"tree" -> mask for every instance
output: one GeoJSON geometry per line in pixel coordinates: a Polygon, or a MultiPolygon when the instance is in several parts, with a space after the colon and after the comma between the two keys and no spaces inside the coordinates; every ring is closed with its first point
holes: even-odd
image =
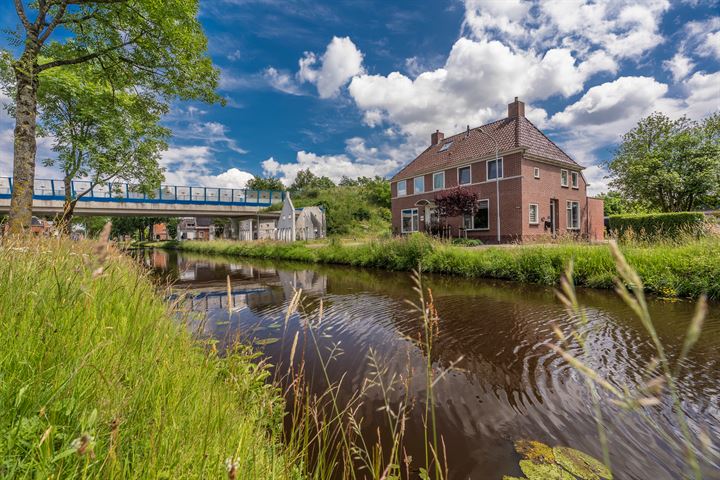
{"type": "Polygon", "coordinates": [[[598,195],[598,197],[604,201],[604,215],[607,216],[617,214],[640,213],[647,213],[651,210],[645,205],[627,200],[620,192],[613,190],[609,191],[598,195]]]}
{"type": "Polygon", "coordinates": [[[457,187],[453,189],[436,196],[435,201],[438,215],[442,218],[448,218],[472,214],[478,202],[478,194],[463,187],[457,187]]]}
{"type": "Polygon", "coordinates": [[[103,78],[94,79],[92,70],[80,67],[63,67],[43,74],[38,97],[41,108],[40,118],[44,133],[49,133],[55,140],[53,147],[58,156],[44,161],[46,166],[58,165],[63,173],[65,203],[63,212],[58,219],[58,225],[68,233],[75,206],[80,199],[98,185],[104,185],[112,181],[135,183],[136,191],[149,192],[159,187],[163,177],[163,171],[159,165],[160,153],[167,148],[166,140],[170,134],[169,130],[159,125],[161,115],[167,111],[166,105],[159,102],[151,95],[126,91],[114,91],[103,78]],[[88,181],[81,191],[72,191],[72,181],[81,178],[88,181]]]}
{"type": "Polygon", "coordinates": [[[163,223],[165,219],[157,217],[115,217],[111,218],[112,224],[111,236],[116,237],[127,235],[136,235],[137,240],[142,241],[150,237],[152,232],[148,231],[154,224],[163,223]]]}
{"type": "Polygon", "coordinates": [[[318,177],[308,169],[298,171],[294,181],[289,190],[294,193],[317,196],[317,191],[334,188],[335,186],[331,179],[325,176],[318,177]]]}
{"type": "Polygon", "coordinates": [[[281,181],[281,180],[275,177],[255,177],[247,182],[247,188],[257,190],[278,190],[282,191],[285,190],[285,187],[281,181]]]}
{"type": "Polygon", "coordinates": [[[196,99],[218,102],[219,98],[215,91],[219,75],[206,53],[207,41],[198,19],[198,0],[51,0],[13,0],[20,24],[10,41],[21,47],[17,59],[5,51],[5,62],[12,74],[12,82],[3,82],[14,99],[15,132],[14,151],[14,186],[10,212],[10,228],[12,233],[19,233],[30,225],[35,168],[38,89],[42,81],[41,74],[55,68],[86,63],[118,91],[128,87],[137,87],[167,98],[196,99]]]}
{"type": "Polygon", "coordinates": [[[608,165],[612,186],[628,201],[640,204],[646,204],[652,209],[668,212],[693,210],[707,201],[717,197],[720,186],[720,114],[715,114],[700,122],[691,121],[686,116],[673,121],[662,113],[654,113],[640,121],[635,128],[623,136],[623,141],[608,165]]]}

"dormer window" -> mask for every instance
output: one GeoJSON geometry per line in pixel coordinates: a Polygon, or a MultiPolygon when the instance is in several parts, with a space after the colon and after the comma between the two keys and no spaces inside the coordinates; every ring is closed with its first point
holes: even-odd
{"type": "Polygon", "coordinates": [[[450,147],[453,143],[453,141],[448,141],[440,148],[439,152],[443,152],[449,149],[450,147]]]}

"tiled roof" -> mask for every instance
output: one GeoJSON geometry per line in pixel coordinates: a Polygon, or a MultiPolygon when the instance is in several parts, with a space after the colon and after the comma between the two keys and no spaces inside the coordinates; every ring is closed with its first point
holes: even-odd
{"type": "MultiPolygon", "coordinates": [[[[437,145],[431,145],[416,158],[397,173],[391,180],[402,179],[435,171],[441,168],[448,168],[470,162],[480,158],[494,155],[495,149],[495,143],[486,135],[474,128],[467,132],[463,132],[446,138],[437,145]],[[452,141],[452,145],[444,151],[440,151],[444,145],[452,141]]],[[[524,116],[508,117],[479,127],[497,141],[500,153],[519,148],[525,148],[527,153],[566,163],[578,167],[577,163],[548,138],[524,116]]]]}

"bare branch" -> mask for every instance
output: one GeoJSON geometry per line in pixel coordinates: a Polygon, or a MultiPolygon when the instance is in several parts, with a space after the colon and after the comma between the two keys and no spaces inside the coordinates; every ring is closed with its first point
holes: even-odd
{"type": "Polygon", "coordinates": [[[25,12],[24,7],[21,0],[14,0],[16,10],[19,17],[22,23],[26,30],[31,30],[32,26],[25,12]]]}
{"type": "Polygon", "coordinates": [[[63,0],[59,6],[59,10],[53,17],[52,21],[39,38],[38,43],[42,45],[62,19],[65,13],[67,6],[67,0],[63,0]]]}

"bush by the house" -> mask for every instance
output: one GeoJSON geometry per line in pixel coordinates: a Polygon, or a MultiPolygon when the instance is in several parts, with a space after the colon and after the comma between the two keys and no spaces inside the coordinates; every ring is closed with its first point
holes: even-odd
{"type": "Polygon", "coordinates": [[[482,241],[477,239],[473,239],[460,237],[461,238],[454,238],[451,243],[454,245],[459,246],[474,247],[483,245],[482,241]]]}
{"type": "Polygon", "coordinates": [[[677,212],[673,213],[635,214],[613,215],[609,216],[609,231],[615,236],[621,238],[631,235],[637,237],[650,239],[661,238],[671,238],[682,235],[700,236],[705,232],[706,226],[705,217],[702,212],[677,212]]]}

